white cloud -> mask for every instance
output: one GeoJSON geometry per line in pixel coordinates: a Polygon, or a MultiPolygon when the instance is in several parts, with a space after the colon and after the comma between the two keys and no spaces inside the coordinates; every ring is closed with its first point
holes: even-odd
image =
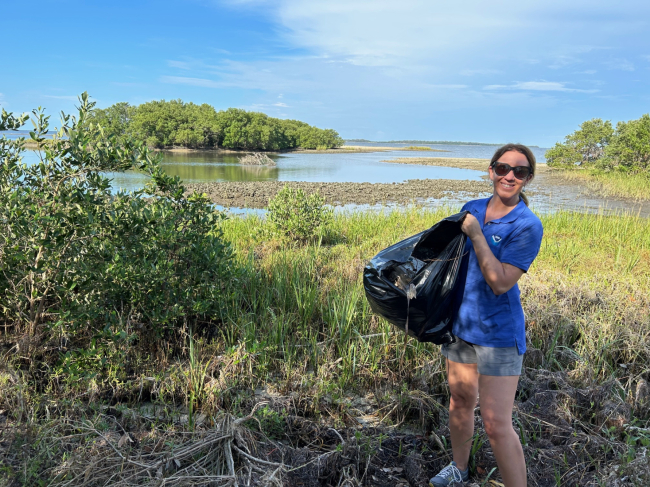
{"type": "Polygon", "coordinates": [[[630,71],[634,71],[635,67],[633,63],[626,59],[613,59],[603,63],[610,69],[615,70],[630,71]]]}
{"type": "Polygon", "coordinates": [[[288,107],[290,106],[286,104],[281,102],[277,102],[279,103],[274,103],[273,106],[280,107],[288,107]]]}
{"type": "Polygon", "coordinates": [[[191,69],[191,63],[182,61],[170,60],[168,60],[167,63],[169,67],[180,69],[187,70],[191,69]]]}
{"type": "Polygon", "coordinates": [[[462,69],[459,74],[463,76],[468,76],[487,75],[498,74],[503,72],[497,69],[462,69]]]}
{"type": "Polygon", "coordinates": [[[594,89],[579,89],[567,87],[565,82],[536,81],[528,81],[526,82],[517,82],[511,85],[488,85],[483,88],[485,90],[498,90],[505,89],[529,91],[565,92],[588,93],[595,93],[599,91],[594,89]]]}
{"type": "Polygon", "coordinates": [[[437,89],[447,89],[456,90],[468,88],[468,85],[462,84],[428,84],[427,87],[437,89]]]}
{"type": "MultiPolygon", "coordinates": [[[[179,62],[191,64],[188,72],[167,72],[159,81],[208,89],[245,89],[246,104],[324,126],[333,126],[342,131],[374,133],[383,126],[395,126],[394,119],[407,118],[423,128],[444,119],[444,131],[455,123],[465,131],[469,120],[478,125],[490,125],[491,115],[502,108],[547,109],[586,98],[589,93],[606,95],[619,93],[611,79],[615,72],[603,69],[605,60],[626,57],[640,63],[638,51],[628,49],[632,42],[649,52],[643,44],[650,15],[650,2],[635,0],[634,9],[599,0],[549,0],[542,2],[460,0],[456,2],[434,2],[423,0],[297,0],[237,1],[211,0],[232,9],[245,9],[265,22],[272,21],[263,53],[243,56],[224,53],[200,60],[179,56],[179,62]],[[602,87],[589,77],[598,71],[605,83],[602,87]],[[584,45],[584,39],[593,39],[596,31],[598,45],[584,45]],[[290,106],[280,107],[277,103],[287,102],[290,106]],[[489,118],[481,118],[480,113],[489,113],[489,118]]],[[[525,130],[521,123],[512,130],[525,130]]]]}
{"type": "Polygon", "coordinates": [[[171,84],[180,84],[203,87],[212,88],[218,88],[223,87],[223,84],[213,80],[198,78],[189,77],[167,76],[163,76],[159,78],[161,82],[171,84]]]}

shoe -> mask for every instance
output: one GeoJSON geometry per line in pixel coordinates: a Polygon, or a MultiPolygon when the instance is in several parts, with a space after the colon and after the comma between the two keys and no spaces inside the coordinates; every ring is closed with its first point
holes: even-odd
{"type": "Polygon", "coordinates": [[[464,482],[468,480],[468,469],[463,471],[458,469],[455,462],[453,461],[445,467],[434,477],[430,479],[429,484],[432,487],[443,487],[451,485],[455,482],[464,482]]]}

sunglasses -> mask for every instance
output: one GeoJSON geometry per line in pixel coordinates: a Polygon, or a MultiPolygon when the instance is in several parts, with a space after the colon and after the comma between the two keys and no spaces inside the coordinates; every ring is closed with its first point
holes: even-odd
{"type": "Polygon", "coordinates": [[[506,175],[512,170],[516,179],[523,180],[529,177],[532,173],[530,166],[511,166],[508,164],[500,162],[495,162],[492,167],[496,175],[501,177],[506,175]]]}

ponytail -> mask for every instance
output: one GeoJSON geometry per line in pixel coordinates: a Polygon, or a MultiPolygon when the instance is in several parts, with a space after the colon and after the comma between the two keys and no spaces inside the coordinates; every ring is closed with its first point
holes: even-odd
{"type": "Polygon", "coordinates": [[[523,190],[520,194],[520,199],[524,202],[526,206],[529,206],[529,202],[528,197],[524,194],[523,190]]]}

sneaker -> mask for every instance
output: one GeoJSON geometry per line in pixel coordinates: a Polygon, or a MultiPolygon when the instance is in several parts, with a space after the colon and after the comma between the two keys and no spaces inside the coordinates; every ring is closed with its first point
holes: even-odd
{"type": "Polygon", "coordinates": [[[429,485],[432,487],[443,487],[451,485],[455,482],[464,482],[468,480],[468,469],[462,471],[457,468],[456,464],[453,460],[449,465],[445,467],[434,477],[430,479],[429,485]]]}

